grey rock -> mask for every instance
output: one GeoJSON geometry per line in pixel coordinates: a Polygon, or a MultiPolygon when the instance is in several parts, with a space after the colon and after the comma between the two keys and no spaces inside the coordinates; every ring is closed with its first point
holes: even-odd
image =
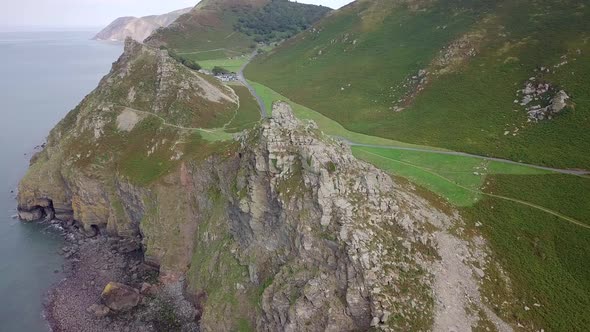
{"type": "Polygon", "coordinates": [[[86,309],[87,312],[93,314],[95,317],[100,318],[106,317],[110,312],[110,310],[107,306],[99,304],[94,304],[92,305],[86,309]]]}
{"type": "Polygon", "coordinates": [[[556,114],[560,112],[567,106],[567,102],[570,98],[565,91],[561,90],[553,97],[551,104],[551,113],[556,114]]]}
{"type": "Polygon", "coordinates": [[[114,282],[110,282],[104,289],[101,295],[101,298],[104,304],[105,305],[112,310],[117,311],[126,311],[131,309],[135,307],[140,303],[141,297],[138,290],[129,286],[122,284],[114,282]]]}
{"type": "Polygon", "coordinates": [[[39,207],[29,210],[25,211],[21,210],[18,213],[18,217],[20,220],[29,222],[41,220],[43,217],[43,209],[39,207]]]}

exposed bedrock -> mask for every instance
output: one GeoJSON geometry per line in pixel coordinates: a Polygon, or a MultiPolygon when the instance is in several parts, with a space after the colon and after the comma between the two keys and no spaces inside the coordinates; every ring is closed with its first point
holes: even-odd
{"type": "MultiPolygon", "coordinates": [[[[485,252],[485,244],[471,245],[449,231],[462,222],[455,211],[442,211],[417,194],[410,185],[400,183],[376,168],[355,158],[349,147],[322,134],[314,123],[296,120],[288,104],[278,103],[273,106],[273,116],[215,151],[175,159],[177,146],[187,141],[189,137],[176,135],[177,128],[162,128],[146,135],[144,117],[131,128],[117,129],[119,111],[106,107],[91,95],[53,131],[44,150],[37,157],[27,175],[20,183],[18,196],[20,217],[25,220],[48,218],[74,220],[87,232],[99,231],[116,237],[135,238],[140,234],[146,262],[160,268],[160,282],[166,285],[185,285],[181,292],[198,308],[201,331],[231,331],[246,327],[262,331],[343,331],[366,330],[372,327],[383,330],[457,330],[477,324],[479,318],[472,309],[477,305],[489,316],[494,314],[482,303],[470,263],[485,252]],[[147,163],[157,154],[160,164],[169,163],[167,170],[149,181],[124,168],[129,153],[138,152],[142,162],[147,163]],[[114,141],[121,150],[135,135],[145,135],[134,150],[119,154],[112,152],[114,141]]],[[[168,72],[182,71],[186,75],[194,75],[160,57],[165,55],[130,42],[125,53],[97,90],[101,98],[107,95],[108,86],[132,74],[138,57],[146,61],[156,57],[165,63],[168,72]]],[[[208,84],[209,103],[231,104],[232,98],[224,98],[226,89],[208,84]]],[[[169,113],[168,97],[156,104],[162,117],[169,113]]],[[[164,78],[166,91],[176,91],[176,81],[164,78]]],[[[494,316],[489,318],[499,328],[501,321],[494,316]]]]}

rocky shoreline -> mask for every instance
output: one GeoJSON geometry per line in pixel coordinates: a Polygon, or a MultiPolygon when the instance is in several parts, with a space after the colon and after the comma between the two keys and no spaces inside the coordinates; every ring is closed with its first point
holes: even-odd
{"type": "Polygon", "coordinates": [[[126,239],[110,237],[99,233],[88,235],[70,223],[52,221],[51,223],[63,230],[66,244],[59,252],[67,259],[63,269],[66,277],[50,289],[44,302],[44,316],[53,332],[83,331],[85,332],[134,331],[198,331],[197,313],[191,304],[184,300],[182,280],[165,284],[158,283],[158,269],[144,262],[140,239],[126,239]],[[127,296],[118,294],[108,300],[106,296],[113,284],[131,291],[127,296]]]}

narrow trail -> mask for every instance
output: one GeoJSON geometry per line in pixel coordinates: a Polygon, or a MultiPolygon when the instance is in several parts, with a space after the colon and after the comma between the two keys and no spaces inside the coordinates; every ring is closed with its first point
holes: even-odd
{"type": "Polygon", "coordinates": [[[444,180],[460,188],[468,191],[473,193],[480,194],[486,196],[504,200],[523,205],[533,208],[552,215],[568,222],[575,225],[586,229],[590,229],[590,225],[588,225],[571,217],[564,215],[560,213],[538,205],[517,199],[512,198],[500,195],[492,194],[477,190],[472,189],[461,185],[429,169],[406,162],[390,158],[385,157],[378,154],[373,153],[366,151],[362,152],[384,159],[392,161],[421,170],[444,180]]]}
{"type": "MultiPolygon", "coordinates": [[[[159,119],[165,127],[166,126],[171,127],[182,130],[195,131],[201,131],[213,134],[218,130],[214,129],[209,129],[190,127],[185,127],[173,124],[167,122],[166,119],[157,114],[150,112],[134,109],[123,105],[113,104],[113,106],[123,107],[125,109],[131,110],[131,111],[142,114],[155,117],[159,119]]],[[[235,91],[229,86],[227,86],[233,95],[235,101],[237,105],[234,111],[234,114],[231,119],[220,128],[218,129],[225,130],[235,119],[239,111],[240,107],[240,101],[239,97],[235,91]]]]}
{"type": "Polygon", "coordinates": [[[192,54],[196,54],[207,53],[217,51],[224,51],[231,52],[237,54],[241,54],[241,53],[236,51],[224,48],[216,48],[218,49],[205,50],[201,51],[185,52],[181,52],[177,54],[181,55],[192,54]]]}
{"type": "Polygon", "coordinates": [[[238,76],[238,80],[247,87],[250,92],[255,98],[258,102],[261,114],[262,119],[265,119],[269,117],[267,109],[265,103],[261,97],[246,79],[243,72],[246,67],[253,59],[257,55],[258,49],[252,53],[248,59],[242,66],[237,74],[238,76]]]}
{"type": "Polygon", "coordinates": [[[235,90],[228,85],[226,85],[231,91],[236,101],[237,105],[236,109],[235,109],[233,117],[226,123],[222,126],[223,131],[224,130],[228,128],[226,127],[233,122],[237,116],[240,108],[240,99],[235,90]]]}
{"type": "Polygon", "coordinates": [[[189,127],[184,127],[177,125],[168,123],[164,118],[154,113],[135,109],[126,106],[120,105],[114,105],[134,112],[158,118],[162,123],[165,126],[171,127],[182,130],[195,131],[201,131],[209,133],[214,133],[214,131],[201,128],[189,127]]]}
{"type": "Polygon", "coordinates": [[[490,161],[494,161],[508,164],[517,165],[553,172],[570,175],[586,177],[586,175],[590,175],[590,171],[585,170],[563,169],[554,168],[519,162],[500,158],[490,157],[454,151],[434,150],[424,149],[420,148],[402,147],[378,145],[362,144],[353,142],[341,137],[335,136],[333,137],[340,140],[351,146],[374,148],[379,148],[392,150],[411,151],[429,153],[447,155],[467,157],[476,158],[490,161]]]}

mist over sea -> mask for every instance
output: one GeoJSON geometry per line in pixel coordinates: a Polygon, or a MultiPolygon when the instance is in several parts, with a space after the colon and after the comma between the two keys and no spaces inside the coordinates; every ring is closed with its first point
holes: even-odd
{"type": "Polygon", "coordinates": [[[111,65],[122,52],[123,45],[91,41],[94,32],[23,32],[0,32],[0,251],[0,298],[2,302],[0,309],[0,331],[25,332],[47,331],[48,327],[42,317],[42,298],[51,285],[63,278],[62,267],[63,259],[58,253],[63,244],[58,231],[41,224],[24,224],[13,218],[16,213],[16,188],[19,180],[25,173],[34,147],[43,143],[50,129],[96,87],[99,81],[109,70],[111,65]]]}

